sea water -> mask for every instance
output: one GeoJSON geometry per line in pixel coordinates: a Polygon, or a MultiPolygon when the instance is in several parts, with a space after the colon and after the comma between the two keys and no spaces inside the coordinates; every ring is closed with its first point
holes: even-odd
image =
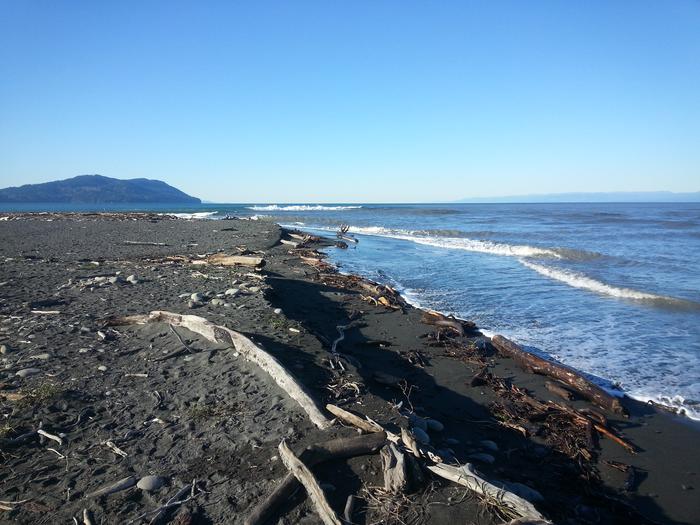
{"type": "Polygon", "coordinates": [[[288,226],[332,235],[344,223],[359,241],[346,250],[331,248],[328,255],[344,272],[357,273],[396,287],[414,304],[473,320],[487,333],[498,333],[594,376],[604,386],[618,385],[630,396],[682,409],[690,417],[700,420],[700,204],[584,204],[531,204],[321,205],[300,203],[248,205],[150,206],[152,211],[175,211],[186,217],[218,219],[230,215],[272,220],[288,226]]]}

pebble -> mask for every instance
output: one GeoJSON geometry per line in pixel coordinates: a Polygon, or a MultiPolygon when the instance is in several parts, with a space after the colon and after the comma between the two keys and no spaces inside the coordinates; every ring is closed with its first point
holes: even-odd
{"type": "Polygon", "coordinates": [[[237,288],[228,288],[224,293],[225,295],[230,296],[234,296],[238,294],[239,293],[239,289],[237,288]]]}
{"type": "Polygon", "coordinates": [[[413,427],[418,428],[419,428],[424,431],[427,431],[428,429],[427,421],[424,419],[415,415],[416,414],[411,414],[409,417],[409,421],[413,427]]]}
{"type": "Polygon", "coordinates": [[[260,291],[260,287],[254,286],[248,288],[249,292],[254,293],[258,293],[260,291]]]}
{"type": "Polygon", "coordinates": [[[210,300],[210,304],[214,306],[220,306],[224,304],[224,301],[221,299],[217,298],[210,300]]]}
{"type": "Polygon", "coordinates": [[[184,294],[180,294],[178,297],[181,299],[185,298],[190,297],[191,294],[187,293],[182,293],[184,294]]]}
{"type": "Polygon", "coordinates": [[[31,356],[29,356],[28,359],[33,360],[46,360],[50,359],[51,355],[48,353],[42,353],[31,356]]]}
{"type": "Polygon", "coordinates": [[[485,463],[492,464],[495,462],[495,458],[492,455],[484,453],[477,453],[469,455],[469,458],[478,461],[485,463]]]}
{"type": "Polygon", "coordinates": [[[36,368],[28,368],[17,371],[15,375],[22,378],[28,377],[34,375],[35,375],[41,372],[41,370],[36,368]]]}
{"type": "Polygon", "coordinates": [[[107,281],[111,284],[116,284],[124,282],[124,279],[120,276],[115,276],[107,279],[107,281]]]}
{"type": "Polygon", "coordinates": [[[280,308],[276,308],[272,311],[276,314],[279,315],[282,313],[282,309],[280,308]]]}
{"type": "Polygon", "coordinates": [[[10,347],[7,345],[3,345],[5,344],[1,345],[0,346],[0,354],[4,355],[10,353],[11,351],[10,347]]]}
{"type": "Polygon", "coordinates": [[[203,294],[199,293],[193,293],[190,295],[191,301],[201,303],[205,301],[205,297],[203,294]]]}
{"type": "Polygon", "coordinates": [[[138,481],[137,486],[140,489],[149,492],[155,491],[161,488],[165,484],[165,479],[159,476],[148,475],[143,477],[138,481]]]}
{"type": "Polygon", "coordinates": [[[103,372],[107,371],[108,367],[104,365],[100,365],[99,367],[98,365],[98,370],[99,370],[103,372]]]}
{"type": "Polygon", "coordinates": [[[226,302],[222,305],[225,307],[229,307],[233,306],[232,303],[226,302]]]}
{"type": "Polygon", "coordinates": [[[203,305],[203,303],[196,301],[191,300],[189,301],[188,302],[188,308],[190,308],[190,309],[199,307],[203,305]]]}
{"type": "Polygon", "coordinates": [[[131,274],[133,275],[129,275],[126,279],[126,281],[132,284],[137,284],[138,282],[136,275],[131,274]]]}
{"type": "Polygon", "coordinates": [[[436,420],[432,419],[426,419],[426,424],[429,430],[437,432],[440,432],[444,430],[444,425],[440,422],[436,420]]]}
{"type": "Polygon", "coordinates": [[[413,427],[412,430],[416,440],[424,444],[429,444],[430,442],[430,438],[426,432],[420,428],[418,427],[413,427]]]}
{"type": "Polygon", "coordinates": [[[492,451],[498,451],[499,449],[498,445],[494,441],[488,440],[481,440],[480,443],[481,447],[492,451]]]}

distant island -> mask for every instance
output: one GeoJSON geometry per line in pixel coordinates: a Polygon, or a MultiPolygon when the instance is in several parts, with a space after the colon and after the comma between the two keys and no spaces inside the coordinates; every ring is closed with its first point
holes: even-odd
{"type": "Polygon", "coordinates": [[[113,203],[177,203],[196,204],[201,203],[200,199],[191,196],[161,181],[142,178],[123,180],[97,175],[82,175],[68,179],[38,184],[31,184],[15,187],[0,189],[0,203],[65,203],[88,204],[113,203]]]}
{"type": "Polygon", "coordinates": [[[700,202],[700,192],[678,193],[667,191],[660,191],[656,192],[595,192],[538,194],[514,196],[473,198],[466,198],[456,201],[462,203],[574,203],[579,202],[584,203],[588,202],[593,203],[598,202],[602,203],[627,202],[700,202]]]}

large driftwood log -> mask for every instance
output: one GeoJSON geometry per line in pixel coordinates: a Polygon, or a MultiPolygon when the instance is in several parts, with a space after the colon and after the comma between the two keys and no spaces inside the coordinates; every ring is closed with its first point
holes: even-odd
{"type": "Polygon", "coordinates": [[[262,257],[248,256],[237,256],[221,254],[215,254],[207,257],[203,260],[209,264],[223,266],[244,266],[253,267],[259,269],[265,266],[265,261],[262,257]]]}
{"type": "Polygon", "coordinates": [[[336,514],[330,506],[321,487],[315,477],[304,463],[298,458],[294,454],[283,439],[279,446],[279,450],[280,456],[284,464],[303,486],[322,520],[327,525],[342,525],[336,514]]]}
{"type": "MultiPolygon", "coordinates": [[[[385,445],[388,436],[383,432],[379,432],[355,437],[337,439],[308,447],[299,457],[309,467],[334,459],[340,459],[376,453],[385,445]]],[[[245,525],[262,525],[272,518],[277,509],[287,502],[299,486],[299,481],[290,473],[279,483],[271,494],[255,508],[245,521],[245,525]]]]}
{"type": "Polygon", "coordinates": [[[213,342],[229,344],[248,360],[254,363],[270,375],[281,388],[304,409],[313,423],[320,429],[325,429],[329,427],[331,422],[321,411],[302,385],[271,355],[243,335],[226,327],[214,324],[202,317],[191,315],[182,315],[165,311],[154,311],[147,315],[140,315],[130,316],[108,320],[107,325],[145,324],[159,322],[167,323],[174,326],[180,326],[198,334],[213,342]]]}
{"type": "Polygon", "coordinates": [[[505,506],[518,517],[533,520],[541,520],[549,524],[545,519],[530,502],[508,490],[498,482],[491,482],[485,479],[468,463],[459,467],[442,463],[426,466],[429,470],[438,476],[461,485],[486,498],[499,501],[499,505],[505,506]]]}
{"type": "Polygon", "coordinates": [[[526,370],[532,373],[548,376],[563,382],[581,395],[603,408],[612,412],[626,415],[626,411],[618,398],[609,394],[574,370],[564,365],[547,360],[523,350],[520,346],[500,335],[495,335],[491,341],[494,346],[501,354],[511,358],[526,370]]]}

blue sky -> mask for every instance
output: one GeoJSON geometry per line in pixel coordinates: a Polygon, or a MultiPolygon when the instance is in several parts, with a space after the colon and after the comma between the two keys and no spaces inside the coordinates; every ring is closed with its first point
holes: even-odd
{"type": "Polygon", "coordinates": [[[0,186],[42,182],[91,172],[121,178],[144,177],[161,179],[197,196],[213,201],[258,202],[442,201],[468,197],[557,192],[647,190],[696,191],[700,189],[700,2],[693,0],[644,1],[536,2],[485,0],[481,2],[372,1],[130,2],[0,0],[0,186]]]}

